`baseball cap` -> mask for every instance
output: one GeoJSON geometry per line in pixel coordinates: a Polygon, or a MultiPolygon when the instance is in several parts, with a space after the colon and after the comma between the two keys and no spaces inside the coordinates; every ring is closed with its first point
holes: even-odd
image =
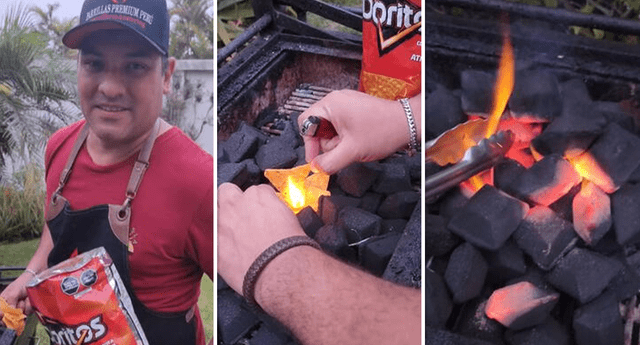
{"type": "Polygon", "coordinates": [[[169,37],[169,18],[166,0],[85,0],[81,11],[79,24],[66,33],[62,39],[64,45],[73,49],[78,49],[83,40],[91,34],[99,30],[126,28],[134,31],[147,41],[163,55],[168,55],[169,37]]]}

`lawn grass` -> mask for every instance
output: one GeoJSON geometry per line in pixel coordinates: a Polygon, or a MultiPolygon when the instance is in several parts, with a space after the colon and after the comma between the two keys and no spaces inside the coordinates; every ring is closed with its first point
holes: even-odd
{"type": "MultiPolygon", "coordinates": [[[[345,32],[353,34],[359,34],[359,32],[330,20],[324,18],[313,13],[309,12],[307,15],[307,22],[312,26],[327,30],[345,32]]],[[[345,7],[358,8],[362,7],[362,0],[325,0],[325,2],[345,7]]]]}
{"type": "MultiPolygon", "coordinates": [[[[7,244],[3,243],[0,244],[0,266],[26,266],[38,246],[39,239],[32,240],[16,243],[7,244]]],[[[213,283],[206,274],[202,279],[201,284],[201,292],[198,303],[203,321],[207,340],[213,337],[213,283]]],[[[40,338],[40,344],[49,344],[49,338],[43,326],[38,325],[36,333],[36,336],[40,338]]]]}

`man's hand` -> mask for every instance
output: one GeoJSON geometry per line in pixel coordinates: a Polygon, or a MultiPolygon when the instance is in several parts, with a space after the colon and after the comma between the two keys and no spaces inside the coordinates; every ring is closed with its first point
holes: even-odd
{"type": "Polygon", "coordinates": [[[253,261],[267,248],[279,240],[292,236],[305,235],[294,213],[277,197],[273,188],[267,185],[252,186],[244,192],[234,185],[226,182],[218,188],[217,212],[218,216],[218,272],[229,286],[241,295],[244,276],[253,261]]]}
{"type": "MultiPolygon", "coordinates": [[[[303,112],[298,119],[299,128],[309,116],[314,115],[328,120],[335,128],[337,136],[329,139],[317,137],[304,136],[306,160],[311,163],[313,167],[330,174],[334,173],[354,162],[366,162],[385,158],[408,144],[410,139],[409,127],[401,104],[396,101],[381,99],[361,92],[350,90],[341,90],[332,92],[303,112]]],[[[410,99],[418,131],[420,127],[420,96],[410,99]]]]}
{"type": "MultiPolygon", "coordinates": [[[[29,280],[34,277],[29,273],[24,273],[18,277],[10,284],[0,293],[0,297],[4,298],[7,303],[12,307],[21,309],[25,315],[29,315],[33,312],[33,308],[31,306],[27,297],[26,289],[26,285],[29,280]]],[[[4,325],[1,320],[4,315],[0,309],[0,325],[4,325]]]]}

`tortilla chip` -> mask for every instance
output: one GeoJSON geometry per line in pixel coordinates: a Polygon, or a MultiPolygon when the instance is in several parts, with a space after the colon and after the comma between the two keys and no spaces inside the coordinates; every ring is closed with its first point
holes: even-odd
{"type": "Polygon", "coordinates": [[[2,321],[6,327],[12,329],[16,331],[17,335],[21,335],[24,329],[26,316],[21,309],[11,307],[4,298],[0,297],[0,309],[4,315],[2,321]]]}

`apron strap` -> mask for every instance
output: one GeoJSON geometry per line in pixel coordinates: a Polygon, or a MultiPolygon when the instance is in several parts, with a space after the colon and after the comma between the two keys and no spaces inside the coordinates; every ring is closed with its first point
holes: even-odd
{"type": "Polygon", "coordinates": [[[86,122],[82,129],[73,146],[68,159],[64,168],[60,176],[59,185],[53,195],[56,196],[60,194],[70,175],[71,169],[76,158],[85,141],[88,136],[89,130],[88,124],[86,122]]]}
{"type": "MultiPolygon", "coordinates": [[[[143,176],[149,165],[149,159],[155,140],[159,133],[161,120],[158,118],[155,123],[151,133],[149,137],[142,148],[134,165],[127,188],[125,204],[124,202],[123,207],[126,207],[132,201],[136,194],[143,176]]],[[[65,166],[60,176],[59,185],[53,195],[55,196],[60,194],[70,175],[72,167],[77,156],[88,136],[89,131],[89,127],[87,123],[85,123],[73,146],[65,166]]]]}
{"type": "Polygon", "coordinates": [[[150,135],[145,144],[141,150],[135,163],[127,187],[125,205],[134,199],[139,187],[145,172],[149,165],[149,159],[153,146],[154,142],[158,135],[160,128],[160,119],[158,118],[150,135]]]}

